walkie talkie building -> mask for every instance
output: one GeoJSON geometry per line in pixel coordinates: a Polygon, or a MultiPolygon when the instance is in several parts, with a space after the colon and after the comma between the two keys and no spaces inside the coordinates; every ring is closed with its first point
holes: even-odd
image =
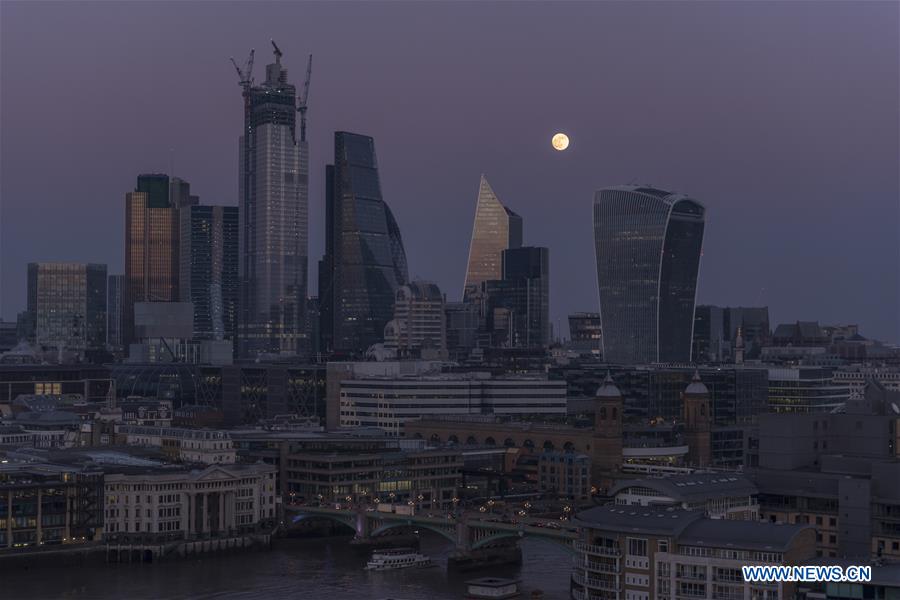
{"type": "Polygon", "coordinates": [[[603,357],[607,362],[630,364],[690,361],[696,290],[705,220],[705,207],[690,197],[649,187],[625,186],[599,190],[595,194],[593,214],[597,270],[603,338],[603,357]]]}

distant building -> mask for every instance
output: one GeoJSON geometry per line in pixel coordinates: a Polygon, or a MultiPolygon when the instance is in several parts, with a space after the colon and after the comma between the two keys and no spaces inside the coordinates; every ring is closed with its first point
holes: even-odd
{"type": "Polygon", "coordinates": [[[382,197],[374,141],[372,137],[346,132],[335,132],[335,164],[326,168],[326,250],[320,266],[320,294],[321,334],[326,345],[325,350],[347,355],[361,355],[371,346],[383,340],[385,325],[392,319],[396,290],[408,281],[407,261],[399,228],[389,207],[382,197]]]}
{"type": "Polygon", "coordinates": [[[670,362],[689,362],[691,358],[694,318],[694,306],[705,220],[705,207],[689,197],[649,187],[624,186],[596,191],[594,202],[594,228],[596,252],[597,277],[603,326],[603,357],[607,362],[623,364],[670,362]]]}
{"type": "Polygon", "coordinates": [[[610,492],[616,505],[662,508],[669,507],[701,511],[709,518],[733,519],[755,521],[759,521],[758,488],[743,474],[715,472],[711,473],[676,474],[663,477],[653,477],[638,479],[622,479],[610,492]]]}
{"type": "Polygon", "coordinates": [[[584,454],[554,451],[554,452],[541,452],[538,457],[538,486],[540,490],[550,492],[579,501],[583,501],[589,499],[591,495],[590,472],[590,458],[584,454]]]}
{"type": "Polygon", "coordinates": [[[451,358],[460,359],[467,357],[473,348],[478,347],[479,333],[481,321],[479,306],[473,302],[447,302],[445,306],[445,318],[447,333],[447,346],[451,358]]]}
{"type": "Polygon", "coordinates": [[[226,537],[271,530],[276,524],[275,485],[275,468],[266,464],[216,465],[203,469],[162,467],[126,468],[109,465],[104,479],[106,495],[103,537],[108,541],[122,540],[150,542],[163,540],[168,541],[184,539],[226,537]]]}
{"type": "Polygon", "coordinates": [[[0,353],[7,352],[16,346],[19,340],[17,322],[12,322],[0,321],[0,353]]]}
{"type": "Polygon", "coordinates": [[[134,305],[138,302],[173,302],[178,300],[179,256],[179,223],[178,214],[179,204],[189,205],[197,199],[189,194],[189,183],[164,174],[143,174],[138,176],[135,190],[126,194],[125,221],[125,270],[123,326],[123,346],[127,347],[135,339],[134,322],[134,305]]]}
{"type": "Polygon", "coordinates": [[[59,347],[79,351],[102,348],[106,345],[107,309],[106,286],[107,282],[106,265],[73,263],[29,263],[28,268],[28,309],[30,320],[34,325],[34,341],[41,346],[59,347]]]}
{"type": "Polygon", "coordinates": [[[769,390],[768,397],[769,409],[773,412],[829,412],[842,407],[850,397],[850,385],[833,379],[833,369],[816,367],[786,367],[768,369],[769,390]]]}
{"type": "Polygon", "coordinates": [[[768,307],[749,308],[745,307],[722,307],[707,305],[698,305],[695,312],[692,359],[696,362],[729,362],[735,360],[737,339],[740,334],[743,345],[743,357],[747,359],[756,359],[760,357],[762,348],[770,344],[772,336],[769,323],[768,307]]]}
{"type": "Polygon", "coordinates": [[[601,318],[599,313],[575,313],[568,316],[570,340],[568,345],[570,349],[583,356],[601,357],[602,349],[602,335],[601,318]]]}
{"type": "Polygon", "coordinates": [[[484,281],[502,279],[503,272],[501,255],[504,250],[519,248],[522,244],[522,221],[521,217],[503,205],[499,200],[483,174],[480,181],[464,288],[464,297],[468,297],[473,291],[477,291],[484,281]]]}
{"type": "Polygon", "coordinates": [[[748,473],[758,488],[761,519],[777,523],[798,523],[816,526],[816,556],[852,558],[865,561],[872,559],[900,560],[900,529],[897,525],[897,516],[900,512],[900,449],[897,444],[897,423],[900,416],[900,393],[888,391],[880,383],[872,382],[867,387],[863,397],[849,401],[838,411],[761,415],[755,444],[759,452],[748,473]]]}
{"type": "Polygon", "coordinates": [[[116,434],[126,445],[160,448],[169,459],[175,462],[206,464],[233,464],[236,460],[236,454],[229,432],[204,429],[199,430],[173,427],[145,425],[131,425],[123,424],[116,427],[116,434]]]}
{"type": "Polygon", "coordinates": [[[431,282],[415,281],[398,288],[395,298],[393,319],[385,326],[384,339],[385,348],[393,351],[396,357],[429,358],[445,358],[447,353],[446,326],[444,308],[444,297],[437,285],[431,282]]]}
{"type": "Polygon", "coordinates": [[[813,527],[798,525],[779,525],[740,520],[705,519],[702,512],[671,509],[640,508],[625,506],[593,507],[577,514],[574,521],[579,528],[581,540],[575,544],[576,556],[571,597],[575,600],[590,600],[594,598],[615,598],[669,600],[680,598],[755,598],[762,599],[793,598],[799,584],[793,582],[777,583],[745,582],[741,568],[746,565],[800,565],[814,556],[815,532],[813,527]]]}
{"type": "Polygon", "coordinates": [[[566,387],[564,383],[537,378],[481,378],[451,375],[435,376],[395,377],[347,379],[340,382],[340,422],[342,427],[378,427],[385,430],[389,435],[401,437],[405,434],[405,422],[419,418],[446,415],[527,415],[564,416],[566,412],[566,387]]]}
{"type": "Polygon", "coordinates": [[[124,311],[124,299],[125,275],[109,275],[107,281],[107,345],[110,349],[117,350],[122,350],[124,347],[123,343],[124,311]]]}
{"type": "Polygon", "coordinates": [[[548,347],[550,340],[550,325],[549,312],[550,296],[549,249],[536,247],[519,247],[501,252],[502,272],[502,281],[484,281],[484,287],[490,326],[495,333],[495,345],[521,348],[537,348],[548,347]]]}
{"type": "Polygon", "coordinates": [[[239,223],[238,206],[218,206],[192,205],[180,209],[179,259],[180,263],[179,288],[179,298],[181,302],[190,302],[193,306],[193,340],[235,340],[238,320],[238,244],[239,223]]]}
{"type": "Polygon", "coordinates": [[[265,81],[259,85],[244,85],[244,123],[240,138],[239,175],[240,214],[239,357],[254,357],[266,354],[307,354],[308,338],[306,324],[306,303],[308,279],[308,200],[309,152],[305,128],[305,107],[299,133],[297,129],[297,95],[295,86],[288,82],[288,70],[281,65],[281,51],[275,50],[275,62],[267,65],[265,81]]]}
{"type": "Polygon", "coordinates": [[[798,346],[802,347],[817,346],[829,346],[830,339],[824,330],[820,327],[818,322],[811,322],[797,321],[796,323],[782,324],[778,325],[773,334],[771,343],[775,346],[798,346]]]}

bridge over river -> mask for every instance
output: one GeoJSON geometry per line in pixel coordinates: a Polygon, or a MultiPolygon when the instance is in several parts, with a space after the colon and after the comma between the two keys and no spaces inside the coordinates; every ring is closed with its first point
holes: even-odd
{"type": "Polygon", "coordinates": [[[425,529],[440,535],[455,545],[458,556],[464,556],[497,546],[508,546],[527,536],[558,544],[574,554],[574,545],[579,539],[578,533],[570,522],[549,521],[554,526],[547,526],[548,521],[526,518],[514,523],[500,521],[482,513],[464,513],[457,517],[431,516],[424,514],[404,514],[379,510],[364,506],[346,508],[300,505],[286,505],[285,510],[286,517],[295,524],[307,519],[326,519],[340,523],[356,531],[354,541],[365,543],[396,529],[425,529]]]}

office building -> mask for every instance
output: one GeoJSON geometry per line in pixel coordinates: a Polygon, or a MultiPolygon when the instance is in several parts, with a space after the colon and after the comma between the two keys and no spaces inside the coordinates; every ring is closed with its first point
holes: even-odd
{"type": "Polygon", "coordinates": [[[850,398],[850,385],[834,378],[832,369],[820,367],[781,367],[768,369],[768,399],[769,409],[773,412],[829,412],[839,408],[850,398]]]}
{"type": "Polygon", "coordinates": [[[481,321],[480,312],[478,304],[471,302],[447,302],[445,306],[445,314],[447,346],[450,358],[457,360],[467,357],[473,348],[478,347],[479,333],[481,321]]]}
{"type": "Polygon", "coordinates": [[[379,427],[392,436],[404,436],[406,421],[435,416],[452,415],[525,415],[566,416],[566,387],[564,382],[535,378],[489,378],[447,374],[438,376],[420,376],[346,379],[340,382],[340,424],[344,427],[379,427]]]}
{"type": "Polygon", "coordinates": [[[758,456],[751,457],[749,475],[759,489],[760,515],[763,520],[779,523],[796,523],[816,525],[816,547],[818,556],[861,559],[863,564],[870,559],[900,560],[900,448],[897,443],[897,424],[900,417],[900,393],[888,391],[880,383],[872,382],[867,386],[863,397],[849,401],[839,412],[766,414],[760,417],[757,440],[758,456]]]}
{"type": "Polygon", "coordinates": [[[568,315],[569,333],[569,341],[567,347],[581,356],[600,358],[602,351],[602,335],[601,318],[599,313],[583,312],[568,315]]]}
{"type": "Polygon", "coordinates": [[[492,334],[492,342],[494,346],[519,348],[542,348],[549,345],[550,337],[549,308],[549,249],[536,247],[520,247],[501,251],[502,279],[485,281],[482,285],[486,327],[492,334]]]}
{"type": "Polygon", "coordinates": [[[747,565],[799,565],[814,557],[815,532],[812,527],[800,525],[780,525],[741,520],[710,519],[703,516],[703,512],[677,509],[640,508],[625,506],[594,507],[577,514],[574,521],[579,527],[581,538],[575,545],[576,555],[571,598],[578,600],[626,598],[630,600],[675,600],[681,598],[699,598],[775,600],[794,597],[798,584],[794,582],[760,583],[744,581],[741,567],[747,565]]]}
{"type": "Polygon", "coordinates": [[[446,327],[444,307],[444,297],[437,285],[431,282],[415,281],[399,287],[396,293],[393,319],[385,326],[384,343],[386,348],[399,358],[446,358],[447,352],[446,327]]]}
{"type": "Polygon", "coordinates": [[[321,333],[330,351],[346,355],[362,355],[370,346],[383,341],[385,325],[392,319],[395,298],[398,288],[408,281],[407,262],[399,228],[389,207],[382,197],[374,141],[372,137],[346,132],[335,132],[335,164],[326,168],[326,218],[326,253],[319,267],[325,271],[320,273],[321,333]]]}
{"type": "Polygon", "coordinates": [[[538,457],[538,487],[541,491],[548,492],[577,501],[584,501],[590,498],[591,493],[590,476],[590,457],[584,454],[579,454],[571,452],[549,451],[540,453],[538,457]]]}
{"type": "Polygon", "coordinates": [[[669,362],[690,362],[692,347],[695,297],[704,229],[705,209],[702,204],[686,196],[648,187],[624,186],[597,191],[594,200],[594,227],[597,273],[603,329],[603,355],[606,362],[625,364],[669,362]]]}
{"type": "Polygon", "coordinates": [[[489,280],[498,280],[502,278],[503,271],[501,254],[504,250],[518,248],[522,245],[522,221],[521,217],[503,205],[499,200],[483,174],[480,182],[468,260],[464,290],[464,297],[468,297],[471,293],[479,290],[482,283],[489,280]]]}
{"type": "Polygon", "coordinates": [[[179,275],[178,209],[180,204],[188,205],[196,199],[188,193],[188,182],[162,174],[143,174],[138,176],[135,190],[126,194],[125,221],[125,270],[123,322],[123,346],[127,347],[135,340],[134,321],[134,304],[140,302],[173,302],[179,299],[178,281],[179,275]]]}
{"type": "Polygon", "coordinates": [[[27,300],[29,319],[34,325],[34,342],[40,346],[80,351],[104,348],[106,343],[107,267],[99,264],[61,263],[30,263],[28,267],[27,300]]]}
{"type": "Polygon", "coordinates": [[[238,280],[239,216],[237,207],[221,206],[191,205],[180,209],[179,259],[180,263],[179,290],[180,301],[193,303],[193,340],[234,340],[236,336],[238,309],[238,280]]]}
{"type": "Polygon", "coordinates": [[[15,347],[18,343],[18,327],[16,322],[0,321],[0,353],[6,352],[15,347]]]}
{"type": "Polygon", "coordinates": [[[123,345],[124,309],[124,299],[125,275],[109,275],[107,281],[107,347],[113,350],[121,350],[125,347],[123,345]]]}
{"type": "Polygon", "coordinates": [[[240,144],[239,202],[240,206],[239,313],[239,357],[255,357],[265,354],[305,354],[308,350],[306,307],[308,272],[308,170],[309,154],[304,125],[297,131],[297,97],[295,85],[288,83],[288,73],[281,63],[281,53],[275,46],[275,62],[266,66],[266,78],[262,84],[253,86],[248,77],[243,83],[244,121],[240,144]]]}

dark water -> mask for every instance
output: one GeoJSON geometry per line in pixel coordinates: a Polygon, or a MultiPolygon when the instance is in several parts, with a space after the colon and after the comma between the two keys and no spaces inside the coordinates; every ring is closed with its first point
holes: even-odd
{"type": "Polygon", "coordinates": [[[526,539],[521,541],[523,564],[519,567],[495,567],[485,571],[448,575],[445,562],[452,549],[441,537],[423,532],[420,550],[434,559],[440,566],[436,568],[373,573],[363,571],[367,556],[350,549],[347,538],[280,540],[268,551],[174,561],[151,565],[96,565],[80,567],[44,567],[0,574],[0,599],[89,599],[93,600],[134,599],[174,600],[187,599],[213,599],[244,600],[254,598],[303,599],[380,599],[415,600],[421,599],[458,600],[464,598],[465,580],[489,575],[520,578],[525,592],[541,589],[546,600],[567,599],[572,560],[563,549],[550,543],[526,539]]]}

